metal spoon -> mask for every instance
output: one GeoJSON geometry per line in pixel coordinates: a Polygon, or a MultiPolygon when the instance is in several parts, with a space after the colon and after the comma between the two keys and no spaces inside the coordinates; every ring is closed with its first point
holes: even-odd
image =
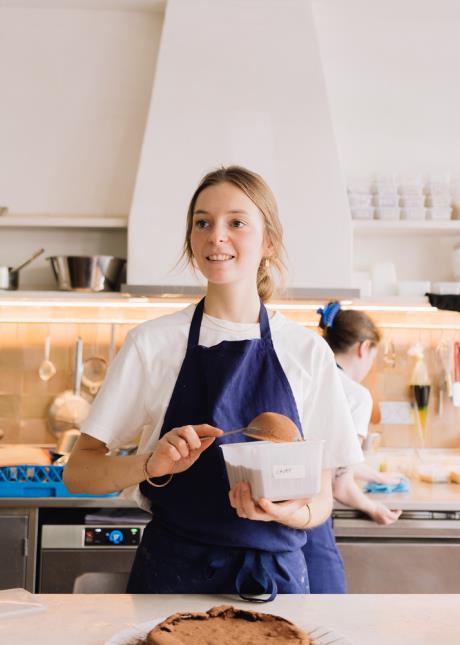
{"type": "Polygon", "coordinates": [[[51,379],[56,373],[56,368],[54,364],[50,359],[51,337],[48,335],[45,340],[45,346],[44,359],[40,365],[38,370],[39,378],[43,381],[47,381],[51,379]]]}
{"type": "MultiPolygon", "coordinates": [[[[248,426],[232,430],[224,433],[221,437],[224,437],[240,433],[255,439],[276,442],[288,442],[301,440],[300,432],[292,420],[286,416],[278,413],[269,412],[265,412],[260,414],[250,422],[248,426]]],[[[175,473],[174,467],[167,480],[161,484],[153,484],[148,478],[147,481],[153,486],[161,488],[170,483],[175,473]]],[[[199,439],[216,438],[203,436],[199,439]]]]}
{"type": "Polygon", "coordinates": [[[240,433],[255,439],[276,442],[286,442],[297,441],[301,439],[299,431],[297,427],[291,419],[282,414],[270,412],[264,412],[251,421],[248,426],[226,432],[222,436],[224,437],[240,433]]]}

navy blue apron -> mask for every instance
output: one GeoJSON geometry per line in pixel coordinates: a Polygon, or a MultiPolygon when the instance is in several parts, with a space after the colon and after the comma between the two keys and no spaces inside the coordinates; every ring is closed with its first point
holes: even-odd
{"type": "MultiPolygon", "coordinates": [[[[268,593],[271,599],[278,593],[308,593],[308,577],[305,559],[301,549],[306,539],[305,531],[290,528],[276,522],[261,522],[238,517],[228,500],[229,486],[220,444],[252,440],[241,435],[218,438],[187,471],[174,475],[171,482],[163,488],[153,488],[146,481],[140,484],[141,493],[150,500],[153,519],[146,528],[134,562],[127,589],[128,593],[194,593],[207,594],[238,593],[243,597],[268,593]]],[[[186,353],[164,420],[160,436],[175,427],[207,423],[227,431],[246,425],[260,413],[270,411],[287,415],[302,430],[293,393],[274,349],[266,310],[262,303],[260,310],[260,339],[225,341],[211,347],[199,346],[199,337],[204,305],[204,298],[196,307],[190,327],[186,353]]]]}
{"type": "MultiPolygon", "coordinates": [[[[310,587],[310,592],[316,594],[342,594],[346,593],[346,581],[343,560],[337,548],[331,516],[326,522],[319,526],[307,531],[307,542],[303,548],[308,570],[310,587]]],[[[341,370],[344,369],[337,363],[337,367],[341,370]]]]}
{"type": "Polygon", "coordinates": [[[310,593],[315,594],[342,594],[346,593],[346,580],[343,561],[336,545],[335,537],[332,524],[332,518],[329,518],[326,522],[317,527],[307,530],[307,543],[304,545],[303,550],[307,566],[310,589],[310,593]]]}

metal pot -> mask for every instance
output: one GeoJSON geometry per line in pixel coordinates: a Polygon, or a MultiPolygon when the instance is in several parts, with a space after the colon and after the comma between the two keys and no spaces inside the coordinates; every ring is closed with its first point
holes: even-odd
{"type": "Polygon", "coordinates": [[[0,266],[0,289],[9,290],[17,290],[19,283],[19,273],[13,270],[14,267],[0,266]]]}
{"type": "Polygon", "coordinates": [[[14,267],[0,266],[0,289],[11,290],[17,290],[19,285],[19,271],[23,269],[35,259],[44,253],[44,249],[41,249],[36,252],[29,258],[25,261],[18,265],[14,267]]]}
{"type": "Polygon", "coordinates": [[[66,290],[89,291],[95,292],[104,291],[119,291],[124,275],[126,260],[111,256],[99,255],[97,256],[52,256],[47,258],[50,262],[59,289],[66,290]]]}

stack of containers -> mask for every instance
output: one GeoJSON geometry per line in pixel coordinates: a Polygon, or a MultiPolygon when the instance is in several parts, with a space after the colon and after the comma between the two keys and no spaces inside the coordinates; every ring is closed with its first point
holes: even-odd
{"type": "Polygon", "coordinates": [[[397,190],[397,185],[393,175],[376,175],[372,185],[373,201],[375,208],[375,218],[381,220],[398,220],[400,217],[399,196],[397,190]]]}
{"type": "Polygon", "coordinates": [[[354,178],[349,181],[348,188],[348,195],[352,219],[361,220],[366,220],[373,219],[375,210],[372,204],[371,181],[369,178],[354,178]]]}
{"type": "Polygon", "coordinates": [[[386,175],[376,174],[373,178],[367,177],[351,178],[348,185],[348,195],[352,219],[359,220],[377,219],[382,220],[446,220],[451,219],[454,205],[457,216],[460,220],[460,178],[451,184],[448,175],[431,175],[424,185],[421,175],[402,175],[396,180],[394,175],[386,175]]]}
{"type": "Polygon", "coordinates": [[[412,175],[408,176],[401,176],[399,183],[399,190],[401,207],[401,219],[408,220],[422,220],[426,219],[425,196],[423,190],[423,183],[421,177],[417,175],[412,175]]]}
{"type": "Polygon", "coordinates": [[[449,177],[447,176],[440,177],[432,176],[427,182],[425,188],[425,192],[427,196],[427,219],[434,220],[447,220],[451,219],[452,213],[452,198],[449,177]]]}

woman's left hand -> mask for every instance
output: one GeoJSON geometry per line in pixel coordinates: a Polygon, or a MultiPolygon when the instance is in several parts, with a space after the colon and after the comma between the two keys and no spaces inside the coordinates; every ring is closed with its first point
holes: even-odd
{"type": "Polygon", "coordinates": [[[298,499],[279,502],[272,502],[264,498],[260,498],[257,502],[252,498],[250,484],[245,482],[237,483],[230,491],[229,496],[230,503],[239,517],[248,519],[268,522],[271,521],[276,521],[283,524],[290,525],[290,521],[294,519],[293,517],[309,500],[298,499]]]}

